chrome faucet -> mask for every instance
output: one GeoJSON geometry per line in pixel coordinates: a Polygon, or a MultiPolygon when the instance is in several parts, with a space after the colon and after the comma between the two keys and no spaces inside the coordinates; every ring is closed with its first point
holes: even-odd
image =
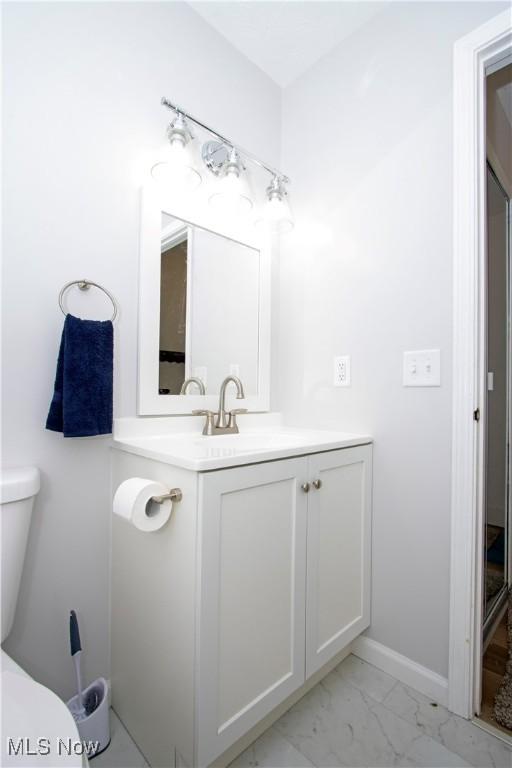
{"type": "Polygon", "coordinates": [[[194,410],[192,415],[202,415],[206,416],[206,422],[203,431],[203,435],[211,436],[225,434],[238,434],[239,430],[236,418],[238,414],[246,413],[248,409],[234,409],[230,411],[225,411],[225,399],[227,386],[231,383],[235,384],[237,391],[236,399],[244,399],[245,395],[241,380],[235,376],[229,376],[224,379],[221,385],[219,397],[219,409],[217,413],[207,410],[194,410]]]}
{"type": "Polygon", "coordinates": [[[199,390],[200,395],[206,395],[205,387],[203,382],[200,378],[196,377],[190,377],[185,380],[182,385],[180,391],[180,395],[186,395],[188,389],[191,384],[196,384],[199,390]]]}

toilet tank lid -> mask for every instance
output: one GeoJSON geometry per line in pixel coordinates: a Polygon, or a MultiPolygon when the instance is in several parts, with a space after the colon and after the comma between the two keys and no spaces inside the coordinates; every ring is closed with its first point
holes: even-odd
{"type": "Polygon", "coordinates": [[[36,495],[40,488],[40,474],[38,468],[31,466],[21,467],[2,469],[0,472],[0,503],[6,503],[21,500],[36,495]]]}

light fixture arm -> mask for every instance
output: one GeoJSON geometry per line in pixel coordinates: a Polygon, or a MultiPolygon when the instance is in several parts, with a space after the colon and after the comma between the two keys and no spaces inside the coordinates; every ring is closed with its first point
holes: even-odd
{"type": "Polygon", "coordinates": [[[278,178],[283,184],[290,184],[290,179],[285,174],[265,163],[251,153],[230,141],[219,133],[171,102],[163,96],[160,103],[167,108],[184,117],[217,138],[223,144],[230,149],[235,149],[243,158],[252,162],[273,176],[278,178]]]}

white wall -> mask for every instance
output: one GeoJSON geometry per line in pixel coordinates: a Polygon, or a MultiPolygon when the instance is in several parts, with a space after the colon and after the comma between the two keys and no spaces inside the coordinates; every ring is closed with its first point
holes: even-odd
{"type": "MultiPolygon", "coordinates": [[[[42,489],[36,504],[15,627],[4,648],[36,678],[66,697],[73,691],[73,675],[68,653],[68,610],[74,607],[80,615],[86,679],[109,673],[108,602],[110,534],[110,473],[109,438],[67,439],[43,429],[53,386],[57,351],[63,319],[57,305],[57,292],[66,281],[85,276],[104,284],[116,295],[121,309],[116,331],[115,416],[135,415],[139,201],[137,167],[146,152],[163,142],[169,115],[158,103],[164,94],[270,162],[279,162],[280,90],[183,3],[92,3],[8,3],[3,5],[4,152],[3,381],[3,459],[5,465],[34,464],[42,469],[42,489]]],[[[87,296],[81,306],[95,317],[94,297],[87,296]]]]}
{"type": "Polygon", "coordinates": [[[397,3],[383,5],[382,11],[284,91],[282,168],[293,178],[293,200],[298,222],[295,237],[289,239],[281,259],[279,331],[274,353],[277,400],[290,422],[371,433],[375,438],[372,623],[369,636],[444,676],[448,670],[448,615],[450,524],[452,213],[451,176],[452,154],[452,57],[454,41],[507,6],[493,3],[397,3]],[[437,347],[442,351],[442,387],[425,389],[402,388],[402,351],[437,347]],[[332,388],[332,356],[347,353],[352,357],[352,387],[343,389],[332,388]]]}

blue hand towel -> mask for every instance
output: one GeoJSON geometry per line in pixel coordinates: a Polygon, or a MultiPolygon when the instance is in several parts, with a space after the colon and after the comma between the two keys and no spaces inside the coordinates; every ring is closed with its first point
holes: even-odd
{"type": "Polygon", "coordinates": [[[113,370],[113,326],[111,321],[99,321],[85,320],[66,314],[59,352],[53,398],[51,402],[46,424],[47,429],[63,433],[64,437],[79,437],[110,434],[112,430],[113,370]]]}

